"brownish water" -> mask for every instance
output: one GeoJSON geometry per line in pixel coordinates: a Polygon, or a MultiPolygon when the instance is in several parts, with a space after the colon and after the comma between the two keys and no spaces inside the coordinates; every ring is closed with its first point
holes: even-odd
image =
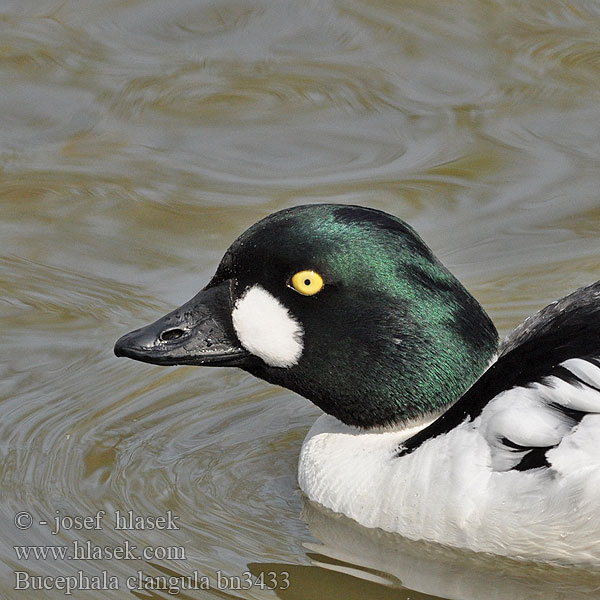
{"type": "Polygon", "coordinates": [[[111,346],[120,334],[152,320],[191,297],[207,280],[228,244],[252,222],[279,208],[315,201],[359,203],[389,211],[409,221],[487,308],[503,334],[549,301],[599,278],[600,243],[600,5],[584,1],[340,1],[6,0],[0,4],[0,205],[2,331],[0,453],[0,599],[62,598],[65,590],[15,591],[16,570],[51,577],[106,574],[118,578],[121,590],[74,592],[76,598],[167,598],[167,591],[130,592],[125,581],[136,574],[209,577],[212,590],[180,592],[179,598],[337,598],[569,599],[598,597],[599,579],[593,571],[523,566],[385,538],[304,508],[295,477],[300,442],[320,412],[307,401],[233,370],[153,367],[114,358],[111,346]],[[102,546],[183,547],[185,554],[134,561],[108,557],[82,560],[18,558],[14,545],[70,545],[76,540],[102,546]],[[179,530],[115,530],[116,511],[178,516],[179,530]],[[245,577],[247,572],[274,571],[278,591],[217,589],[219,575],[245,577]],[[53,531],[54,516],[94,515],[106,511],[101,529],[53,531]],[[18,530],[13,519],[22,510],[32,515],[32,527],[18,530]]]}

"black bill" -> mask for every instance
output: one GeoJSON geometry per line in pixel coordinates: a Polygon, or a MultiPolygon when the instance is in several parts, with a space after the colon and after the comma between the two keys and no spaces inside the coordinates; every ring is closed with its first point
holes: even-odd
{"type": "Polygon", "coordinates": [[[151,324],[126,334],[117,341],[114,347],[115,356],[122,356],[157,365],[199,365],[222,366],[243,366],[250,363],[253,357],[240,344],[235,334],[231,321],[232,310],[229,286],[230,282],[226,281],[217,285],[204,289],[188,302],[151,324]]]}

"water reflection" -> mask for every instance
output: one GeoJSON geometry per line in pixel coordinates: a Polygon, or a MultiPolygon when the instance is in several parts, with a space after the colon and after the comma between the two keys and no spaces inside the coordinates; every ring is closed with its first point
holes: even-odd
{"type": "Polygon", "coordinates": [[[478,600],[483,597],[498,600],[530,600],[548,598],[565,600],[574,598],[587,599],[600,587],[600,574],[582,568],[535,564],[484,554],[479,554],[445,547],[432,543],[413,541],[379,530],[367,529],[340,515],[336,515],[305,500],[302,516],[309,524],[311,532],[322,544],[305,543],[313,565],[406,591],[400,593],[412,598],[429,597],[451,598],[458,600],[478,600]]]}

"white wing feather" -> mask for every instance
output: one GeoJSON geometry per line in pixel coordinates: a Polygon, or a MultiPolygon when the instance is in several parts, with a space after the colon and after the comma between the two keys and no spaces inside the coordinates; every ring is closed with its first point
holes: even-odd
{"type": "MultiPolygon", "coordinates": [[[[544,457],[551,466],[561,458],[560,446],[573,446],[571,438],[578,429],[584,425],[589,417],[600,412],[600,368],[589,359],[574,358],[559,364],[570,373],[568,380],[555,375],[545,377],[542,382],[533,383],[525,387],[516,387],[501,393],[490,401],[472,425],[480,432],[490,446],[493,471],[504,471],[517,468],[526,455],[537,449],[544,450],[538,458],[544,457]]],[[[593,445],[600,448],[600,439],[593,445]]],[[[533,461],[533,469],[537,463],[533,461]]]]}

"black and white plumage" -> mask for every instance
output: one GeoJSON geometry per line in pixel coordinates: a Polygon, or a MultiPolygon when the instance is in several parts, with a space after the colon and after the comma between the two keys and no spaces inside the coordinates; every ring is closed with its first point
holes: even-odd
{"type": "Polygon", "coordinates": [[[115,354],[153,363],[234,366],[305,396],[327,413],[317,420],[305,439],[299,458],[298,483],[309,499],[364,525],[461,548],[535,560],[600,563],[600,282],[583,288],[552,304],[521,324],[497,349],[497,333],[489,316],[406,223],[382,212],[362,207],[326,204],[295,207],[268,216],[241,235],[226,252],[213,278],[192,300],[152,324],[125,335],[115,344],[115,354]]]}
{"type": "Polygon", "coordinates": [[[547,453],[558,446],[586,416],[600,413],[600,281],[581,289],[547,306],[514,330],[500,345],[498,359],[452,407],[430,426],[406,442],[399,450],[400,457],[412,452],[428,439],[447,432],[466,420],[481,431],[490,446],[494,470],[525,470],[550,467],[547,453]]]}

